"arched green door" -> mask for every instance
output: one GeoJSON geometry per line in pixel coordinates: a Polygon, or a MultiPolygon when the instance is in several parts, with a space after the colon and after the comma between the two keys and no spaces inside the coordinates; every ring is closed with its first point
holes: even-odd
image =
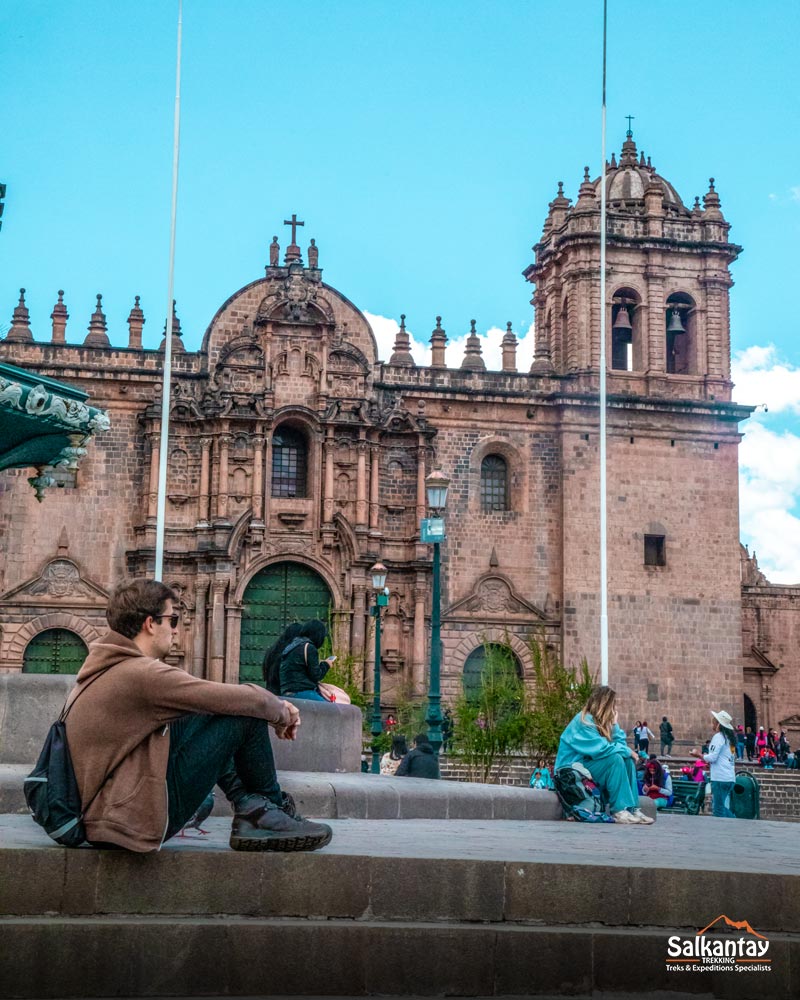
{"type": "Polygon", "coordinates": [[[250,581],[244,594],[240,648],[240,681],[263,681],[262,665],[265,652],[275,641],[283,629],[292,622],[317,618],[327,621],[332,600],[330,592],[323,579],[309,567],[294,562],[282,562],[268,567],[260,572],[250,581]]]}
{"type": "Polygon", "coordinates": [[[40,633],[33,638],[25,649],[23,661],[23,673],[77,674],[88,654],[87,646],[77,634],[65,629],[50,629],[40,633]]]}
{"type": "Polygon", "coordinates": [[[486,643],[473,650],[465,661],[463,672],[463,688],[467,699],[471,701],[479,696],[481,687],[482,675],[489,664],[497,670],[505,669],[522,679],[523,674],[521,665],[518,659],[511,649],[501,644],[493,643],[486,643]]]}

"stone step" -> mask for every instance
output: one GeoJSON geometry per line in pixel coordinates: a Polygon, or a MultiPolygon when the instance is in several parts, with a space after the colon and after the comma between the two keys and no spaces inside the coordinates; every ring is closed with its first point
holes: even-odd
{"type": "Polygon", "coordinates": [[[662,928],[591,928],[584,926],[539,926],[374,920],[363,922],[322,919],[295,920],[266,918],[141,918],[134,920],[107,918],[34,918],[1,920],[0,994],[3,998],[110,997],[123,991],[132,998],[175,994],[196,997],[215,992],[230,996],[313,995],[452,995],[517,996],[590,994],[594,991],[619,991],[641,996],[643,990],[682,990],[689,985],[705,996],[790,1000],[800,992],[796,963],[800,957],[800,942],[796,936],[772,934],[770,940],[771,973],[710,972],[693,976],[667,969],[667,932],[662,928]]]}
{"type": "Polygon", "coordinates": [[[800,853],[785,824],[707,820],[701,828],[692,817],[667,816],[651,827],[491,820],[332,820],[334,839],[323,851],[307,854],[241,854],[227,849],[228,819],[209,818],[210,835],[175,839],[150,856],[85,848],[70,852],[54,846],[27,816],[0,816],[0,997],[39,998],[63,997],[243,995],[586,995],[596,991],[641,994],[643,988],[765,1000],[800,996],[800,934],[786,932],[800,926],[800,853]],[[770,940],[771,973],[682,974],[666,970],[667,937],[674,933],[691,936],[722,914],[745,921],[770,940]]]}

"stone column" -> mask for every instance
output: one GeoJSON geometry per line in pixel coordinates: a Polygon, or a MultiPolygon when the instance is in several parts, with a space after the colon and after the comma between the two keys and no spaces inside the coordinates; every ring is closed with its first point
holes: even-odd
{"type": "Polygon", "coordinates": [[[225,649],[225,600],[226,580],[214,580],[211,586],[211,629],[210,656],[207,671],[208,679],[219,682],[224,681],[225,649]]]}
{"type": "Polygon", "coordinates": [[[380,467],[380,446],[376,443],[371,447],[370,454],[371,459],[370,476],[369,528],[373,531],[377,531],[379,526],[379,489],[380,467]]]}
{"type": "Polygon", "coordinates": [[[205,650],[207,626],[207,598],[209,586],[209,580],[203,577],[199,577],[196,582],[195,593],[195,613],[191,672],[194,676],[202,678],[206,677],[205,650]]]}
{"type": "Polygon", "coordinates": [[[414,694],[423,694],[425,690],[425,658],[426,640],[425,607],[427,592],[427,581],[425,573],[419,572],[416,576],[414,595],[415,602],[414,611],[413,653],[412,668],[412,685],[414,694]]]}
{"type": "Polygon", "coordinates": [[[157,517],[157,505],[160,450],[160,431],[155,427],[150,436],[151,453],[150,459],[149,489],[147,518],[151,521],[155,521],[157,517]]]}
{"type": "Polygon", "coordinates": [[[239,677],[240,642],[242,607],[234,605],[228,605],[225,610],[226,614],[226,654],[224,660],[224,681],[230,683],[238,683],[239,677]]]}
{"type": "Polygon", "coordinates": [[[265,476],[266,484],[263,493],[264,502],[263,519],[265,524],[269,525],[269,512],[272,487],[272,442],[273,436],[271,430],[266,436],[265,463],[265,476]]]}
{"type": "Polygon", "coordinates": [[[366,471],[367,445],[365,438],[365,432],[362,428],[360,432],[360,438],[357,445],[357,487],[356,526],[367,526],[367,482],[366,471]]]}
{"type": "Polygon", "coordinates": [[[228,457],[231,438],[227,433],[222,433],[218,439],[219,453],[218,474],[217,519],[221,521],[227,521],[229,480],[228,463],[228,457]]]}
{"type": "Polygon", "coordinates": [[[353,585],[353,612],[351,638],[351,652],[354,662],[354,683],[359,689],[364,690],[364,652],[366,597],[366,589],[364,583],[358,583],[353,585]]]}
{"type": "Polygon", "coordinates": [[[647,307],[639,306],[642,313],[641,326],[643,333],[646,325],[647,331],[647,352],[644,356],[647,360],[647,367],[650,373],[666,373],[666,305],[664,293],[664,280],[659,269],[658,274],[648,274],[647,301],[647,307]]]}
{"type": "Polygon", "coordinates": [[[257,433],[253,438],[254,456],[252,494],[251,502],[254,520],[261,521],[263,516],[263,478],[264,436],[257,433]]]}
{"type": "Polygon", "coordinates": [[[334,507],[334,431],[333,427],[328,427],[326,432],[325,451],[324,492],[323,519],[326,524],[333,521],[334,507]]]}
{"type": "Polygon", "coordinates": [[[426,449],[424,436],[420,434],[418,438],[417,461],[418,461],[417,478],[417,492],[416,511],[417,523],[415,534],[419,532],[419,522],[425,517],[426,511],[426,490],[425,486],[426,470],[425,460],[426,456],[426,449]]]}
{"type": "Polygon", "coordinates": [[[198,508],[198,524],[207,525],[209,521],[210,479],[210,453],[212,441],[211,437],[204,437],[200,439],[201,449],[201,463],[198,508]]]}

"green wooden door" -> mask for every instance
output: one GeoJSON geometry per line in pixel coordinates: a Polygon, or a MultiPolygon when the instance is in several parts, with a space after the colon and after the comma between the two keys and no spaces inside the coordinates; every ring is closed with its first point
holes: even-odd
{"type": "Polygon", "coordinates": [[[23,672],[30,673],[77,674],[88,654],[87,646],[75,633],[65,629],[50,629],[35,635],[24,651],[23,672]]]}
{"type": "Polygon", "coordinates": [[[318,618],[326,622],[332,601],[328,587],[318,574],[303,564],[283,562],[268,567],[260,572],[250,581],[244,595],[240,647],[240,681],[263,681],[262,666],[264,655],[283,629],[292,622],[318,618]]]}

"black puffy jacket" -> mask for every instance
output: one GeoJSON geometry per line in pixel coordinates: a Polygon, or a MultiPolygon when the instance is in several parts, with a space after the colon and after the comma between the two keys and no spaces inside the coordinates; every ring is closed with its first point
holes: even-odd
{"type": "Polygon", "coordinates": [[[434,779],[440,779],[440,774],[438,757],[430,744],[424,743],[417,746],[404,757],[395,772],[395,776],[404,776],[434,779]]]}
{"type": "Polygon", "coordinates": [[[316,690],[319,681],[323,679],[331,666],[327,660],[320,661],[317,649],[307,637],[300,636],[291,641],[282,653],[280,668],[280,696],[290,696],[302,691],[316,690]]]}

